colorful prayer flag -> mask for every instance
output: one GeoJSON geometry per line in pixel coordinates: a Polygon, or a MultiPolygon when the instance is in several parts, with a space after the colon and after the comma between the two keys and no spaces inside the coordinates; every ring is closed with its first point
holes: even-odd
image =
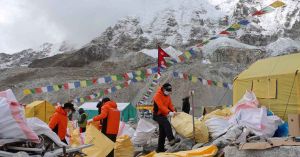
{"type": "Polygon", "coordinates": [[[229,32],[225,30],[225,31],[220,32],[219,34],[228,35],[231,33],[229,32]]]}
{"type": "Polygon", "coordinates": [[[262,9],[262,11],[266,13],[269,13],[275,10],[273,7],[268,6],[262,9]]]}
{"type": "Polygon", "coordinates": [[[80,87],[87,87],[87,84],[85,80],[84,81],[80,81],[80,87]]]}
{"type": "Polygon", "coordinates": [[[242,20],[238,22],[240,25],[248,25],[250,22],[247,20],[242,20]]]}
{"type": "Polygon", "coordinates": [[[32,92],[28,89],[24,89],[26,90],[23,90],[23,94],[26,95],[32,94],[30,93],[32,92]]]}
{"type": "Polygon", "coordinates": [[[269,6],[271,6],[275,8],[281,7],[285,5],[285,3],[280,1],[276,1],[269,6]]]}

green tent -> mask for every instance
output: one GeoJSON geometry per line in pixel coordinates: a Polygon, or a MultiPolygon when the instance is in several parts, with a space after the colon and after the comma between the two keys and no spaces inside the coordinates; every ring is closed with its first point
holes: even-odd
{"type": "MultiPolygon", "coordinates": [[[[120,120],[124,122],[128,122],[130,119],[136,122],[137,120],[137,115],[136,108],[129,103],[117,103],[118,110],[121,112],[121,118],[120,120]]],[[[87,114],[88,112],[89,117],[87,118],[91,119],[95,116],[99,115],[98,114],[98,108],[96,106],[98,102],[87,102],[83,104],[79,107],[84,109],[87,114]]]]}

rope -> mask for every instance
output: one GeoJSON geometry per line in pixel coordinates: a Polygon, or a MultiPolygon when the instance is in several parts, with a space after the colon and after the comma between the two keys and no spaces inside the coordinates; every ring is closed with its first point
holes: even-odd
{"type": "Polygon", "coordinates": [[[289,104],[290,99],[292,92],[295,82],[298,71],[298,69],[295,73],[295,75],[293,81],[292,87],[290,91],[290,92],[287,103],[286,105],[284,114],[283,118],[284,120],[287,110],[287,108],[289,104]]]}
{"type": "Polygon", "coordinates": [[[221,102],[227,94],[228,90],[227,88],[224,94],[220,99],[217,104],[219,105],[217,106],[219,106],[221,102]]]}

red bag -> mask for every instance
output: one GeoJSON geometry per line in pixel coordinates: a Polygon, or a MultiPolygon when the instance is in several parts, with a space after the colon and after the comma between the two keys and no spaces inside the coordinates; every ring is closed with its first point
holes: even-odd
{"type": "Polygon", "coordinates": [[[120,119],[120,111],[116,109],[109,109],[107,124],[107,126],[106,133],[109,134],[116,134],[114,135],[118,134],[120,119]]]}

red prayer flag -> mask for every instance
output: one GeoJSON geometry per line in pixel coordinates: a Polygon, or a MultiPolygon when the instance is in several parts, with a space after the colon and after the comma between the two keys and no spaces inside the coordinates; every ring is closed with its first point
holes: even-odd
{"type": "Polygon", "coordinates": [[[212,80],[208,80],[207,79],[208,85],[212,85],[212,80]]]}
{"type": "Polygon", "coordinates": [[[68,83],[66,83],[62,86],[64,86],[64,89],[69,89],[69,87],[68,83]]]}
{"type": "Polygon", "coordinates": [[[266,13],[262,10],[260,10],[255,12],[251,15],[253,16],[257,16],[265,14],[266,13]]]}
{"type": "Polygon", "coordinates": [[[42,89],[40,88],[35,88],[36,93],[42,93],[42,89]]]}
{"type": "Polygon", "coordinates": [[[231,33],[227,31],[223,31],[218,34],[228,35],[231,33]]]}
{"type": "Polygon", "coordinates": [[[163,65],[164,69],[166,66],[166,62],[164,58],[165,57],[170,57],[163,49],[162,50],[160,46],[158,46],[158,74],[160,74],[160,69],[163,65]]]}

